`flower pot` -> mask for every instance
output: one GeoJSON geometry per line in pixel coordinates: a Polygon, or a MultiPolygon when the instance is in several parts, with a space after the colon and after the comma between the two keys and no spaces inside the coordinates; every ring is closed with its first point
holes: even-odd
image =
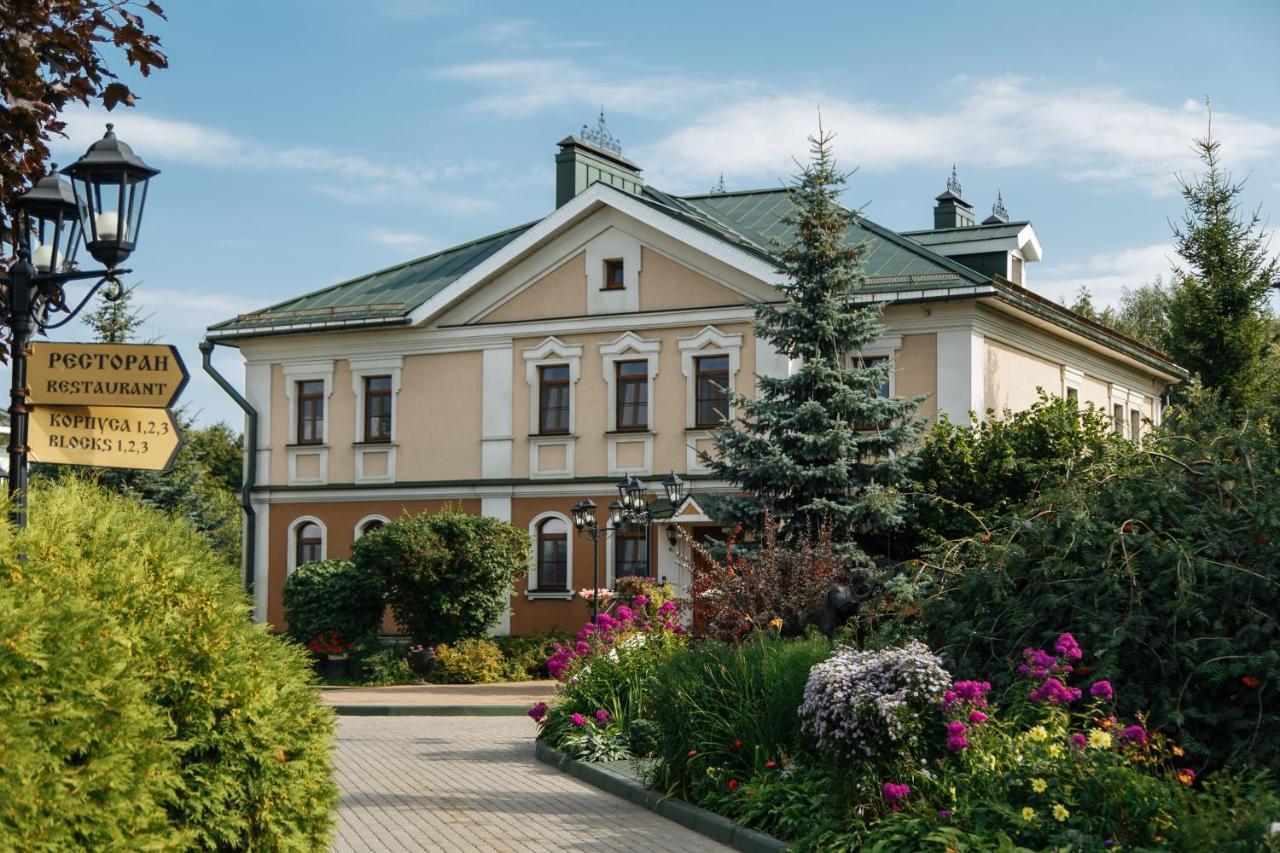
{"type": "Polygon", "coordinates": [[[433,654],[431,649],[413,649],[408,652],[406,657],[410,667],[414,673],[420,676],[426,676],[431,665],[433,654]]]}
{"type": "Polygon", "coordinates": [[[346,679],[349,675],[349,664],[348,655],[327,655],[322,663],[322,672],[325,679],[330,680],[346,679]]]}

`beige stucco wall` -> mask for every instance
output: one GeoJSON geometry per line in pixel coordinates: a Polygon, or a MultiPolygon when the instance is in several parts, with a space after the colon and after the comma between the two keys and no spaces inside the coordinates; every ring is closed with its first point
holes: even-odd
{"type": "Polygon", "coordinates": [[[933,333],[903,335],[901,348],[894,357],[896,394],[907,398],[928,395],[918,412],[921,417],[931,417],[937,414],[937,336],[933,333]]]}
{"type": "Polygon", "coordinates": [[[555,317],[583,316],[587,313],[585,253],[581,252],[528,286],[496,309],[485,316],[485,322],[514,322],[555,317]]]}
{"type": "Polygon", "coordinates": [[[1109,401],[1109,383],[1089,374],[1085,373],[1079,395],[1081,405],[1091,404],[1097,408],[1107,412],[1109,401]]]}
{"type": "MultiPolygon", "coordinates": [[[[452,480],[478,478],[481,472],[481,446],[483,371],[482,351],[465,351],[406,356],[404,360],[400,392],[397,401],[397,479],[403,481],[452,480]]],[[[352,391],[348,380],[347,393],[352,391]]]]}
{"type": "Polygon", "coordinates": [[[1062,369],[1061,365],[987,337],[985,341],[984,396],[986,407],[1002,413],[1006,408],[1015,411],[1028,408],[1037,401],[1039,388],[1052,395],[1062,394],[1062,369]]]}
{"type": "Polygon", "coordinates": [[[642,262],[639,277],[639,303],[641,311],[672,310],[741,304],[744,300],[741,294],[648,247],[641,247],[642,262]]]}

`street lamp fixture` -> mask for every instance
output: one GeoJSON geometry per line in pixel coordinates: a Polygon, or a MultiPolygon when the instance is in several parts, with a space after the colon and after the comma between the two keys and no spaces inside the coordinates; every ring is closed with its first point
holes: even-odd
{"type": "Polygon", "coordinates": [[[668,500],[672,506],[673,513],[683,500],[686,492],[687,485],[673,470],[663,481],[663,486],[667,496],[668,500]]]}
{"type": "Polygon", "coordinates": [[[26,527],[28,440],[27,378],[26,363],[32,336],[68,324],[100,289],[109,301],[116,301],[125,293],[118,277],[130,271],[118,267],[135,249],[149,180],[160,172],[140,160],[127,145],[116,138],[109,123],[104,137],[92,145],[83,157],[62,171],[72,182],[64,182],[55,168],[10,203],[16,260],[0,277],[0,306],[11,331],[11,386],[9,464],[10,517],[16,527],[26,527]],[[68,282],[99,279],[75,307],[68,306],[63,289],[68,282]],[[75,255],[82,238],[91,255],[107,269],[82,271],[75,267],[75,255]],[[66,315],[51,323],[50,314],[66,315]]]}

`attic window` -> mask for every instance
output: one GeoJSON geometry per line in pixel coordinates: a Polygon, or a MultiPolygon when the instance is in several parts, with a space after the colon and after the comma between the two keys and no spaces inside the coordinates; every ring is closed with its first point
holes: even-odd
{"type": "Polygon", "coordinates": [[[604,290],[621,290],[625,288],[624,263],[622,259],[609,259],[604,261],[604,290]]]}

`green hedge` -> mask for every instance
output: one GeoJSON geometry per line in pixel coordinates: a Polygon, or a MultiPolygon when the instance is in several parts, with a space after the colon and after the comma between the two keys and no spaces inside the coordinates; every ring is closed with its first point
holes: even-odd
{"type": "Polygon", "coordinates": [[[16,600],[54,603],[34,613],[30,607],[10,613],[5,630],[22,632],[22,619],[32,620],[17,651],[10,645],[1,659],[7,692],[30,693],[25,711],[15,694],[0,717],[0,745],[24,744],[37,758],[4,751],[0,765],[31,768],[22,774],[0,771],[0,809],[11,837],[40,839],[24,846],[49,848],[117,846],[138,849],[155,836],[156,802],[164,806],[165,846],[207,849],[309,850],[325,847],[336,796],[330,765],[333,714],[318,704],[310,689],[310,664],[305,651],[252,625],[236,568],[222,562],[189,525],[80,481],[34,487],[30,528],[17,538],[8,527],[0,538],[0,576],[16,600]],[[115,845],[105,833],[112,825],[131,840],[115,845]],[[104,780],[97,790],[78,788],[95,777],[104,780]],[[115,776],[112,785],[85,768],[115,776]],[[29,804],[23,812],[8,808],[15,801],[29,804]],[[84,797],[79,809],[64,800],[84,797]],[[32,799],[33,784],[46,795],[32,799]]]}
{"type": "Polygon", "coordinates": [[[289,633],[304,646],[318,635],[336,631],[347,642],[356,643],[375,633],[378,629],[385,607],[379,577],[345,560],[328,560],[305,564],[297,568],[286,581],[283,592],[283,601],[289,633]]]}

